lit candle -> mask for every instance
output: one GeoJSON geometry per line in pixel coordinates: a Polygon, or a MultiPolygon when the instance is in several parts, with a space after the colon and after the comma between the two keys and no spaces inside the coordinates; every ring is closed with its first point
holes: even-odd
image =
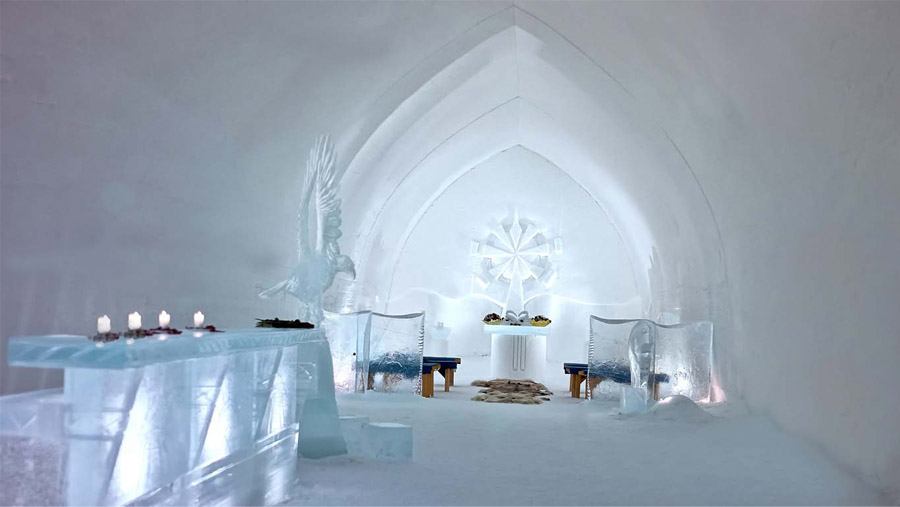
{"type": "Polygon", "coordinates": [[[203,313],[199,311],[197,311],[193,316],[194,327],[200,327],[203,325],[204,321],[205,318],[203,313]]]}
{"type": "Polygon", "coordinates": [[[159,327],[162,328],[168,328],[171,320],[170,315],[164,310],[159,313],[158,319],[159,327]]]}
{"type": "Polygon", "coordinates": [[[103,315],[97,319],[97,334],[105,334],[111,332],[111,323],[110,319],[107,315],[103,315]]]}
{"type": "Polygon", "coordinates": [[[137,312],[133,312],[128,315],[128,328],[133,331],[141,329],[142,325],[141,320],[141,315],[137,312]]]}

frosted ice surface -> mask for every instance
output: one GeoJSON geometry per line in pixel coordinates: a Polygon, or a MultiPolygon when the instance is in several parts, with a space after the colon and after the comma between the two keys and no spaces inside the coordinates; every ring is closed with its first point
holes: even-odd
{"type": "Polygon", "coordinates": [[[363,433],[364,439],[363,443],[365,456],[372,459],[386,461],[404,461],[412,458],[413,448],[412,426],[395,423],[376,423],[365,425],[363,433]]]}
{"type": "Polygon", "coordinates": [[[365,426],[369,424],[369,417],[365,416],[356,416],[349,415],[345,416],[340,416],[341,429],[347,446],[347,451],[350,456],[361,456],[363,453],[363,434],[365,426]]]}
{"type": "Polygon", "coordinates": [[[181,335],[167,336],[161,341],[162,335],[135,340],[122,339],[106,343],[95,343],[84,336],[74,335],[57,335],[12,337],[8,344],[8,361],[11,366],[54,368],[75,368],[112,369],[135,368],[156,363],[202,358],[274,347],[284,347],[301,343],[305,341],[321,339],[321,330],[300,330],[248,329],[220,333],[198,332],[186,332],[181,335]]]}
{"type": "Polygon", "coordinates": [[[317,458],[347,453],[347,448],[341,430],[339,422],[337,408],[334,398],[329,399],[325,398],[306,399],[301,415],[300,430],[299,451],[302,456],[310,458],[317,458]]]}
{"type": "Polygon", "coordinates": [[[419,393],[421,388],[421,373],[424,348],[424,313],[404,315],[388,315],[371,312],[367,335],[363,336],[364,345],[357,348],[364,351],[365,369],[356,373],[365,376],[366,389],[384,392],[419,393]]]}
{"type": "Polygon", "coordinates": [[[26,337],[13,340],[10,361],[23,366],[65,367],[65,379],[63,392],[39,392],[0,398],[0,427],[12,454],[23,456],[23,462],[42,466],[50,450],[66,459],[57,464],[57,473],[41,475],[39,488],[15,490],[12,503],[43,503],[39,490],[63,499],[55,503],[101,505],[129,503],[161,503],[184,500],[197,488],[216,497],[229,495],[228,487],[249,489],[237,474],[218,474],[221,469],[235,470],[239,463],[278,463],[280,467],[263,482],[282,489],[290,462],[285,456],[296,456],[299,426],[299,444],[308,455],[323,456],[345,452],[335,401],[330,349],[321,329],[304,330],[252,330],[244,332],[183,334],[162,340],[149,338],[129,344],[121,340],[99,347],[85,337],[26,337]],[[203,482],[210,477],[217,477],[212,483],[203,482]]]}
{"type": "Polygon", "coordinates": [[[643,388],[627,386],[621,386],[620,411],[623,414],[638,414],[647,412],[648,408],[648,402],[647,391],[643,388]]]}
{"type": "Polygon", "coordinates": [[[363,360],[365,353],[366,337],[369,331],[370,319],[371,312],[365,311],[345,314],[326,312],[323,324],[330,344],[333,362],[335,390],[342,392],[364,392],[366,387],[366,380],[363,376],[363,360]]]}
{"type": "Polygon", "coordinates": [[[593,397],[597,399],[616,398],[622,393],[618,386],[635,382],[631,374],[632,366],[644,365],[641,375],[648,388],[652,388],[650,380],[656,379],[659,398],[677,394],[683,395],[695,401],[709,401],[712,388],[713,358],[713,323],[706,321],[662,325],[645,319],[606,319],[591,315],[588,354],[589,374],[591,378],[601,377],[605,379],[594,389],[593,397]],[[629,342],[633,332],[640,336],[651,337],[643,344],[651,346],[630,353],[629,342]],[[651,368],[657,377],[649,377],[651,368]],[[633,363],[631,355],[639,362],[633,363]]]}
{"type": "Polygon", "coordinates": [[[424,350],[424,313],[404,315],[388,315],[366,311],[344,314],[326,313],[325,325],[332,348],[335,388],[341,391],[363,392],[368,391],[418,393],[420,388],[422,358],[424,350]]]}

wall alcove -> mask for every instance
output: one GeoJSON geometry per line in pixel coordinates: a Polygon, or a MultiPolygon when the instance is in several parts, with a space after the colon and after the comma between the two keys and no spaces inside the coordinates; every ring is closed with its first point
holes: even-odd
{"type": "Polygon", "coordinates": [[[483,235],[491,225],[515,212],[547,227],[567,244],[553,296],[534,300],[527,309],[562,316],[567,323],[556,330],[565,339],[550,347],[550,360],[579,360],[587,337],[586,322],[590,313],[619,317],[710,319],[717,323],[717,356],[726,357],[728,316],[726,268],[717,223],[701,187],[670,137],[613,77],[553,29],[518,7],[510,7],[484,20],[416,66],[379,99],[365,122],[339,144],[354,147],[342,180],[344,196],[354,196],[344,207],[344,249],[357,261],[357,281],[337,287],[331,299],[336,310],[370,308],[393,313],[426,309],[432,321],[445,321],[456,329],[456,353],[484,353],[477,317],[496,306],[478,297],[471,284],[469,244],[483,235]]]}

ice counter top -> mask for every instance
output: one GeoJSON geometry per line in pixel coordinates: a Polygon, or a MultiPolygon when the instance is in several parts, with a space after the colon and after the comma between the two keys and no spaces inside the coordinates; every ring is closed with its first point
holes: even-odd
{"type": "Polygon", "coordinates": [[[180,335],[154,335],[146,338],[130,339],[121,338],[111,342],[94,342],[85,336],[73,335],[57,335],[14,337],[10,339],[8,346],[8,362],[11,366],[51,368],[128,369],[166,362],[205,358],[258,350],[287,347],[313,341],[325,341],[325,336],[321,329],[273,329],[253,328],[245,330],[218,332],[184,330],[180,335]]]}

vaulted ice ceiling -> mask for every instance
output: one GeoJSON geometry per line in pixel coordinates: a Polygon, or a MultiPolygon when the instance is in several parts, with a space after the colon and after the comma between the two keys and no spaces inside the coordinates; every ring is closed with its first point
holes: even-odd
{"type": "MultiPolygon", "coordinates": [[[[474,169],[513,148],[525,149],[545,159],[588,198],[604,222],[596,225],[614,228],[619,244],[597,247],[623,249],[627,262],[627,276],[641,298],[645,316],[676,308],[699,319],[712,316],[713,298],[724,298],[725,269],[717,226],[702,189],[671,138],[618,82],[564,37],[528,13],[513,7],[486,19],[426,59],[387,91],[373,108],[371,133],[351,160],[343,180],[344,192],[355,201],[345,212],[345,240],[360,268],[359,291],[369,291],[389,302],[399,262],[412,234],[449,188],[474,169]]],[[[486,178],[482,184],[495,189],[498,199],[515,188],[512,182],[486,178]]],[[[471,202],[464,205],[489,207],[489,203],[471,202]]],[[[527,182],[533,175],[522,171],[520,178],[527,182]]],[[[546,188],[550,197],[557,189],[546,188]]]]}

